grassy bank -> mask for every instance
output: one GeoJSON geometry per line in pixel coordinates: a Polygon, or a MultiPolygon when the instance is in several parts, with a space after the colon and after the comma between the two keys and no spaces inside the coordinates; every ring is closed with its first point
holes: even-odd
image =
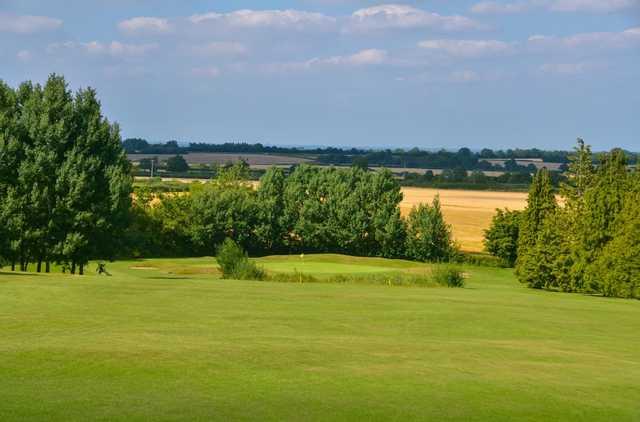
{"type": "MultiPolygon", "coordinates": [[[[219,280],[213,259],[166,260],[119,262],[107,266],[113,277],[0,274],[0,420],[354,420],[425,419],[448,420],[637,420],[640,416],[640,302],[534,291],[518,286],[510,270],[467,266],[468,284],[464,289],[431,288],[341,284],[297,284],[219,280]]],[[[424,264],[325,255],[312,257],[269,257],[257,260],[270,271],[306,271],[320,277],[335,274],[366,274],[424,271],[424,264]]]]}

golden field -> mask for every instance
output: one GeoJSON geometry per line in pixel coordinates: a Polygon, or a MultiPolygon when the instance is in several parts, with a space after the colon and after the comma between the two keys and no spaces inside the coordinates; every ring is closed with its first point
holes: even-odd
{"type": "Polygon", "coordinates": [[[483,251],[483,242],[484,230],[489,227],[496,208],[508,208],[512,210],[522,210],[526,207],[527,193],[459,190],[445,190],[406,187],[401,190],[405,196],[401,204],[402,215],[407,215],[413,206],[423,203],[431,203],[434,197],[439,193],[443,213],[447,222],[452,225],[454,236],[464,251],[475,252],[483,251]]]}

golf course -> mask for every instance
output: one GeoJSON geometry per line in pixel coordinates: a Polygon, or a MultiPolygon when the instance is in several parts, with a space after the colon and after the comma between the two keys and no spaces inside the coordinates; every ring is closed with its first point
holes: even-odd
{"type": "Polygon", "coordinates": [[[295,255],[260,258],[253,261],[270,273],[297,272],[317,276],[316,283],[221,280],[215,258],[165,259],[122,261],[106,264],[110,277],[97,275],[95,262],[90,264],[84,277],[61,274],[57,268],[50,274],[0,272],[0,421],[47,420],[55,421],[174,420],[493,420],[634,421],[640,418],[640,301],[527,289],[518,283],[511,269],[464,266],[465,288],[398,286],[379,284],[322,282],[329,275],[419,274],[428,271],[431,264],[337,255],[295,255]]]}

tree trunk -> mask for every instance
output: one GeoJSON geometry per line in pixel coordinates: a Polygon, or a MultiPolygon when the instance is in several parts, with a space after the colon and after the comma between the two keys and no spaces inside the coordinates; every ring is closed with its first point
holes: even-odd
{"type": "Polygon", "coordinates": [[[50,273],[50,262],[48,261],[46,261],[45,266],[45,271],[46,273],[50,273]]]}
{"type": "Polygon", "coordinates": [[[14,272],[15,272],[15,261],[12,260],[11,265],[11,271],[14,272]]]}
{"type": "Polygon", "coordinates": [[[41,273],[42,265],[42,261],[40,258],[37,263],[37,273],[41,273]]]}
{"type": "Polygon", "coordinates": [[[80,263],[79,266],[79,275],[81,275],[81,277],[84,273],[84,264],[80,263]]]}
{"type": "Polygon", "coordinates": [[[75,275],[76,268],[76,264],[75,261],[73,261],[71,267],[71,274],[75,275]]]}

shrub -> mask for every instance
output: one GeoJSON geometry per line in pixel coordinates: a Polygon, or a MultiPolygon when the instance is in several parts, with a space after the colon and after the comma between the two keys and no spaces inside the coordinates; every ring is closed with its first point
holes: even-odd
{"type": "Polygon", "coordinates": [[[484,244],[487,251],[492,255],[502,260],[504,264],[510,267],[514,266],[517,259],[517,253],[519,233],[519,229],[521,218],[521,212],[498,209],[493,218],[491,226],[485,233],[484,244]]]}
{"type": "Polygon", "coordinates": [[[458,254],[457,247],[453,241],[451,228],[445,221],[442,213],[438,196],[436,196],[433,201],[432,205],[422,204],[412,209],[407,221],[406,254],[412,260],[438,262],[454,260],[458,254]]]}
{"type": "Polygon", "coordinates": [[[217,250],[217,261],[221,269],[222,274],[224,279],[257,280],[264,280],[266,276],[265,271],[254,263],[250,261],[245,251],[231,239],[226,238],[217,250]]]}
{"type": "Polygon", "coordinates": [[[449,287],[454,288],[459,288],[464,287],[465,283],[463,272],[457,267],[449,265],[439,265],[434,267],[432,271],[432,278],[434,282],[440,285],[449,287]]]}
{"type": "Polygon", "coordinates": [[[477,266],[500,268],[507,267],[506,263],[501,259],[497,257],[488,254],[482,253],[461,253],[459,258],[453,261],[460,264],[467,264],[477,266]]]}

